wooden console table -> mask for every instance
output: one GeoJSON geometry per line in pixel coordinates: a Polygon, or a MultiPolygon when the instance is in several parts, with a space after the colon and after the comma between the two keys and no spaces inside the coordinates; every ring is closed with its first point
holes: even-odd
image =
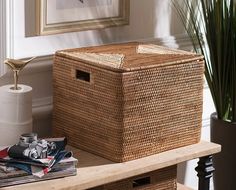
{"type": "MultiPolygon", "coordinates": [[[[46,181],[38,182],[15,186],[0,188],[2,190],[63,190],[81,190],[99,186],[103,184],[109,183],[127,178],[149,172],[190,160],[197,158],[201,158],[196,169],[198,173],[199,181],[199,190],[209,190],[209,180],[211,177],[214,170],[212,166],[212,155],[221,151],[221,146],[210,142],[201,141],[200,143],[176,149],[165,152],[147,157],[136,160],[123,163],[114,163],[105,159],[80,150],[73,148],[71,148],[74,153],[74,156],[79,159],[78,170],[78,174],[75,176],[51,180],[46,181]]],[[[191,189],[179,184],[178,183],[178,190],[187,190],[191,189]]]]}

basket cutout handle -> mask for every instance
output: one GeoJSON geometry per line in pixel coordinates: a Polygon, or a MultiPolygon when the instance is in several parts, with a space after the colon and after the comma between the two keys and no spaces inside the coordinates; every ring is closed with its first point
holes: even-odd
{"type": "Polygon", "coordinates": [[[148,177],[144,177],[136,179],[135,178],[132,182],[133,186],[133,188],[136,188],[151,184],[151,180],[150,176],[146,176],[148,177]]]}
{"type": "Polygon", "coordinates": [[[75,75],[77,76],[75,76],[77,80],[86,81],[84,82],[89,82],[89,84],[91,80],[90,75],[90,73],[88,72],[83,71],[78,69],[76,69],[75,75]]]}

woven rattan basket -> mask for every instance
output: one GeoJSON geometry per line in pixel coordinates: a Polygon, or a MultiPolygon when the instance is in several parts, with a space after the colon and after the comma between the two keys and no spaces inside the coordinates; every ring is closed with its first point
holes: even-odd
{"type": "Polygon", "coordinates": [[[60,51],[56,53],[53,67],[54,97],[53,126],[53,134],[56,136],[67,136],[69,144],[104,157],[116,162],[121,162],[131,160],[199,142],[202,117],[202,104],[204,64],[202,56],[182,51],[173,50],[151,44],[129,43],[125,44],[109,45],[60,51]]]}
{"type": "Polygon", "coordinates": [[[123,180],[108,184],[103,185],[89,190],[176,190],[177,188],[176,176],[177,174],[177,165],[165,168],[148,173],[138,176],[133,177],[123,180]]]}

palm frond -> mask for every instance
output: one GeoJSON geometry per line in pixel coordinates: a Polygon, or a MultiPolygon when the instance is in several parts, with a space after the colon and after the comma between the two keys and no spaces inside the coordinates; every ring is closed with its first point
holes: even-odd
{"type": "Polygon", "coordinates": [[[218,118],[227,121],[236,122],[236,55],[235,57],[236,49],[236,7],[233,0],[181,0],[183,1],[176,0],[172,0],[172,2],[193,44],[194,50],[203,54],[205,58],[205,77],[209,86],[215,106],[218,118]]]}

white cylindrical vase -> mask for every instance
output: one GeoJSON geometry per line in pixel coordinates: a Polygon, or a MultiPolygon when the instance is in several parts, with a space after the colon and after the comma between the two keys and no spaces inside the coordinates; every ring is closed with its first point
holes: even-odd
{"type": "Polygon", "coordinates": [[[13,89],[13,85],[9,85],[1,86],[0,89],[0,146],[4,146],[16,144],[19,140],[20,135],[24,133],[28,133],[32,132],[32,89],[30,86],[22,85],[20,84],[19,86],[18,84],[19,90],[15,90],[13,89]]]}

